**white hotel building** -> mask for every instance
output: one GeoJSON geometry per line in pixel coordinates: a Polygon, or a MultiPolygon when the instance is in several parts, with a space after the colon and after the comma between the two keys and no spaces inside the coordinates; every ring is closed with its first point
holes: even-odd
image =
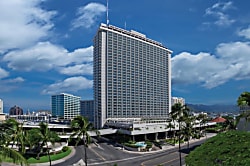
{"type": "Polygon", "coordinates": [[[165,119],[170,111],[171,107],[171,68],[170,64],[172,51],[158,42],[147,38],[145,35],[132,30],[130,31],[119,28],[111,25],[101,24],[94,38],[94,98],[95,116],[94,114],[95,126],[98,128],[102,128],[108,120],[119,119],[131,119],[135,118],[146,119],[165,119]]]}
{"type": "Polygon", "coordinates": [[[4,100],[0,99],[0,114],[3,114],[3,101],[4,100]]]}

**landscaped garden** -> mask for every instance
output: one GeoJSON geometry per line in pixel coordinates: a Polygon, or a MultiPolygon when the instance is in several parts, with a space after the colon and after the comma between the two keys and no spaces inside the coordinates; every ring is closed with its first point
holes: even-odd
{"type": "MultiPolygon", "coordinates": [[[[61,151],[54,154],[51,154],[50,159],[51,157],[51,161],[53,161],[61,159],[67,156],[71,153],[71,148],[70,148],[66,146],[61,150],[61,151]]],[[[28,164],[29,163],[40,163],[49,162],[49,157],[47,155],[41,156],[39,160],[37,160],[35,156],[31,157],[33,156],[27,157],[28,164]]]]}
{"type": "MultiPolygon", "coordinates": [[[[49,157],[46,155],[41,155],[38,160],[36,157],[36,155],[24,155],[24,156],[29,164],[40,163],[50,162],[49,161],[49,157]]],[[[67,156],[71,153],[72,149],[66,146],[62,148],[62,150],[54,154],[52,154],[50,155],[51,161],[53,161],[61,159],[67,156]]],[[[14,162],[12,158],[6,158],[5,157],[4,162],[9,162],[13,163],[14,162]]]]}
{"type": "Polygon", "coordinates": [[[49,130],[47,123],[41,122],[37,128],[27,129],[26,130],[21,126],[24,125],[15,120],[10,118],[0,124],[0,162],[10,162],[23,165],[27,165],[31,163],[36,163],[49,162],[51,166],[51,161],[60,159],[70,154],[71,150],[69,147],[65,147],[61,148],[63,146],[60,142],[60,138],[56,132],[49,130]],[[56,142],[59,146],[56,151],[53,148],[56,142]]]}

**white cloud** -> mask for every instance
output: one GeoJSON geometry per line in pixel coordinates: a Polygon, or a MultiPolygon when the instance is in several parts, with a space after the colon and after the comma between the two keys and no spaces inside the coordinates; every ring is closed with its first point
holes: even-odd
{"type": "Polygon", "coordinates": [[[223,67],[220,62],[217,61],[216,57],[207,53],[202,53],[202,52],[196,55],[193,55],[189,53],[185,52],[182,53],[177,55],[172,58],[172,78],[173,84],[179,84],[177,83],[186,84],[191,84],[200,83],[204,86],[209,88],[214,86],[213,83],[209,83],[209,79],[213,77],[216,77],[216,72],[219,70],[223,70],[223,67]]]}
{"type": "Polygon", "coordinates": [[[226,27],[231,25],[231,24],[235,22],[235,20],[230,18],[225,12],[230,9],[234,9],[236,7],[234,7],[232,2],[230,1],[228,2],[219,2],[215,4],[211,7],[207,8],[205,12],[205,15],[210,16],[212,16],[217,20],[213,23],[218,26],[222,26],[226,27]]]}
{"type": "Polygon", "coordinates": [[[250,67],[249,63],[250,59],[250,43],[246,42],[235,42],[231,43],[223,43],[218,45],[216,49],[216,55],[212,55],[208,53],[201,53],[194,55],[190,53],[184,52],[177,55],[172,58],[172,78],[173,84],[200,84],[207,88],[213,88],[223,84],[229,81],[229,80],[233,80],[250,79],[250,67]]]}
{"type": "Polygon", "coordinates": [[[48,11],[41,9],[39,5],[43,1],[35,0],[14,0],[8,1],[0,1],[0,20],[1,24],[0,39],[0,53],[6,52],[7,50],[15,48],[22,48],[33,44],[43,38],[48,37],[49,34],[54,25],[51,20],[56,13],[55,11],[48,11]]]}
{"type": "Polygon", "coordinates": [[[0,87],[0,92],[7,92],[11,91],[15,89],[19,88],[21,87],[18,87],[18,83],[21,83],[25,81],[22,77],[18,77],[14,78],[4,79],[0,81],[0,85],[1,89],[0,87]]]}
{"type": "Polygon", "coordinates": [[[219,2],[215,4],[210,8],[215,9],[216,9],[220,10],[225,11],[229,9],[233,9],[236,7],[234,7],[232,2],[230,1],[228,2],[219,2]]]}
{"type": "Polygon", "coordinates": [[[80,90],[92,88],[93,84],[93,81],[91,80],[86,79],[85,77],[80,76],[78,77],[71,77],[66,79],[61,82],[58,82],[50,85],[45,89],[44,89],[42,93],[45,94],[56,94],[66,92],[76,92],[80,90]]]}
{"type": "Polygon", "coordinates": [[[78,65],[66,67],[60,70],[60,73],[68,75],[92,75],[93,73],[93,65],[91,64],[82,64],[78,65]]]}
{"type": "Polygon", "coordinates": [[[0,79],[4,78],[5,77],[9,76],[9,72],[8,72],[0,67],[0,79]]]}
{"type": "Polygon", "coordinates": [[[106,6],[103,5],[99,3],[90,3],[85,6],[78,8],[77,15],[78,17],[74,20],[72,22],[73,29],[82,27],[86,28],[90,28],[91,27],[95,24],[97,20],[106,10],[106,6]]]}
{"type": "MultiPolygon", "coordinates": [[[[7,62],[9,68],[14,69],[12,70],[27,71],[47,71],[53,69],[57,70],[61,70],[65,67],[68,68],[71,66],[79,65],[80,64],[92,62],[93,58],[92,57],[93,48],[92,46],[85,48],[78,49],[72,52],[69,52],[64,48],[57,45],[54,45],[49,42],[41,42],[36,45],[22,50],[20,50],[12,51],[8,53],[3,57],[3,61],[7,62]]],[[[70,74],[69,70],[66,74],[70,74]]],[[[82,70],[84,70],[83,68],[84,66],[83,65],[82,70]]],[[[87,68],[85,69],[88,69],[88,65],[87,68]]]]}
{"type": "Polygon", "coordinates": [[[238,35],[241,36],[245,37],[246,39],[250,39],[250,25],[248,28],[240,30],[239,32],[238,30],[238,35]]]}
{"type": "Polygon", "coordinates": [[[26,81],[21,77],[16,77],[16,78],[5,80],[6,83],[20,83],[26,81]]]}
{"type": "Polygon", "coordinates": [[[226,63],[227,67],[227,72],[228,70],[231,74],[235,74],[230,78],[233,79],[237,80],[244,79],[250,79],[250,64],[249,66],[250,59],[250,55],[249,57],[250,51],[250,42],[234,42],[230,43],[223,43],[219,45],[218,46],[216,50],[220,58],[223,59],[225,65],[226,63]]]}

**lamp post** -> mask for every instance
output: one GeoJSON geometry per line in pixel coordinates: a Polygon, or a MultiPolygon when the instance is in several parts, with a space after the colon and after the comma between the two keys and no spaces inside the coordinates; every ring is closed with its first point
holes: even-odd
{"type": "Polygon", "coordinates": [[[87,139],[85,134],[83,137],[84,149],[84,151],[85,155],[84,153],[85,157],[84,159],[85,165],[86,166],[87,166],[87,154],[86,150],[87,144],[87,139]]]}

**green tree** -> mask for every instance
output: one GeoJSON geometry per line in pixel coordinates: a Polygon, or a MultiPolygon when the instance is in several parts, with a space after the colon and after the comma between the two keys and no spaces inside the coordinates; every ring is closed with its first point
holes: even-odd
{"type": "Polygon", "coordinates": [[[181,141],[182,128],[183,122],[186,120],[184,119],[188,116],[189,108],[185,105],[180,104],[182,103],[177,103],[173,105],[172,108],[170,115],[173,120],[173,121],[177,121],[178,123],[179,130],[178,133],[179,150],[179,155],[180,165],[182,165],[181,158],[181,145],[180,147],[181,141]]]}
{"type": "Polygon", "coordinates": [[[190,150],[189,143],[190,139],[195,135],[195,131],[194,127],[196,118],[195,117],[190,115],[191,114],[184,114],[187,115],[183,118],[184,122],[182,126],[182,129],[181,133],[182,137],[186,142],[187,140],[187,146],[188,150],[190,150]]]}
{"type": "Polygon", "coordinates": [[[228,117],[222,117],[226,119],[226,120],[223,125],[224,125],[224,129],[225,131],[232,130],[236,130],[237,126],[237,120],[235,118],[227,116],[228,117]]]}
{"type": "Polygon", "coordinates": [[[40,129],[38,128],[33,128],[31,129],[26,131],[25,134],[25,145],[29,148],[28,151],[31,151],[36,149],[40,149],[40,142],[42,139],[40,135],[41,134],[36,134],[40,132],[40,129]]]}
{"type": "Polygon", "coordinates": [[[37,155],[38,160],[40,158],[40,154],[44,151],[44,146],[46,146],[46,152],[49,158],[50,166],[51,166],[51,159],[49,149],[50,151],[49,147],[49,143],[48,145],[49,141],[53,146],[55,143],[55,142],[60,140],[60,137],[57,135],[58,134],[49,130],[48,125],[47,123],[41,122],[39,125],[40,129],[39,127],[39,132],[37,133],[40,137],[40,141],[38,142],[41,142],[40,147],[39,146],[40,150],[38,154],[37,155]]]}
{"type": "Polygon", "coordinates": [[[243,92],[243,94],[242,92],[238,98],[237,103],[237,104],[240,108],[242,110],[249,109],[250,103],[250,92],[243,92]]]}
{"type": "MultiPolygon", "coordinates": [[[[173,135],[172,133],[172,129],[174,129],[175,125],[173,124],[172,123],[173,120],[171,120],[171,122],[168,123],[167,128],[171,129],[170,130],[171,135],[170,135],[172,139],[174,137],[174,133],[173,135]]],[[[175,132],[175,130],[173,130],[173,132],[175,132]]],[[[175,142],[174,141],[174,143],[175,143],[175,142]]]]}
{"type": "MultiPolygon", "coordinates": [[[[178,119],[180,112],[182,108],[182,105],[179,103],[175,104],[172,106],[172,108],[170,114],[170,116],[174,125],[173,124],[174,130],[175,128],[177,119],[178,119]]],[[[174,144],[176,141],[175,140],[175,129],[174,131],[174,144]]]]}
{"type": "Polygon", "coordinates": [[[76,141],[75,146],[76,146],[81,142],[83,141],[84,147],[85,156],[85,160],[84,161],[86,166],[87,166],[87,154],[86,150],[88,146],[89,142],[90,144],[91,139],[90,134],[89,136],[88,131],[94,130],[92,123],[89,123],[88,119],[82,116],[78,116],[74,118],[71,123],[71,127],[73,132],[70,137],[70,140],[75,139],[76,141]]]}
{"type": "Polygon", "coordinates": [[[250,119],[250,109],[249,111],[250,107],[250,92],[244,92],[242,93],[241,93],[237,100],[237,104],[240,108],[240,109],[242,112],[240,116],[241,118],[245,118],[245,122],[246,122],[245,124],[246,126],[250,119]]]}
{"type": "Polygon", "coordinates": [[[197,116],[197,120],[199,121],[200,128],[199,126],[199,133],[200,131],[199,135],[200,134],[204,132],[206,137],[206,124],[209,120],[207,116],[207,114],[201,113],[197,116]],[[203,131],[202,129],[203,127],[203,131]]]}
{"type": "Polygon", "coordinates": [[[8,123],[4,122],[2,123],[0,123],[0,163],[2,163],[5,159],[10,158],[12,159],[13,163],[18,164],[24,165],[28,165],[28,163],[26,159],[17,151],[9,147],[9,143],[11,139],[12,141],[12,134],[11,136],[12,130],[12,129],[10,125],[8,123]]]}
{"type": "Polygon", "coordinates": [[[12,149],[14,145],[15,146],[18,147],[19,151],[24,154],[25,152],[25,146],[24,139],[25,139],[24,135],[23,124],[20,123],[15,120],[16,119],[11,118],[7,120],[6,119],[6,123],[11,129],[9,131],[12,138],[11,141],[12,141],[11,145],[12,143],[12,149]]]}

